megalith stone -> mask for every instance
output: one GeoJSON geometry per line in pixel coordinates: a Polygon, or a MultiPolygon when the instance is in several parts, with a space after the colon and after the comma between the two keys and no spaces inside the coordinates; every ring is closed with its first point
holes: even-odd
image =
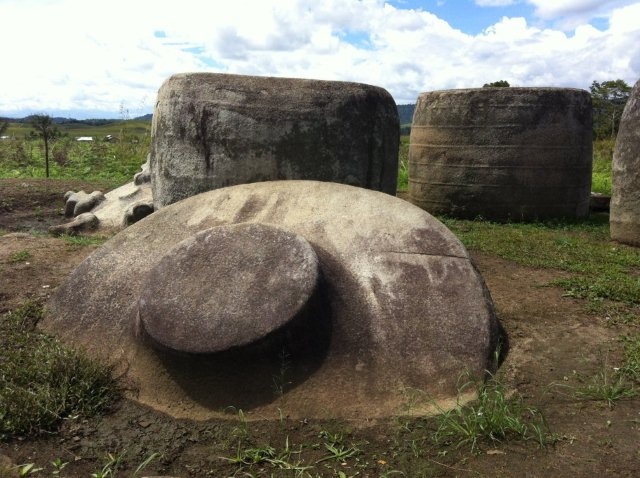
{"type": "Polygon", "coordinates": [[[624,109],[617,136],[612,166],[612,194],[610,206],[610,230],[611,238],[620,242],[640,247],[640,79],[635,85],[624,109]]]}
{"type": "Polygon", "coordinates": [[[479,217],[500,221],[520,221],[556,218],[584,218],[589,212],[592,159],[592,108],[590,95],[586,90],[563,88],[505,88],[497,87],[424,92],[419,96],[414,113],[409,146],[409,201],[432,213],[472,219],[479,217]]]}
{"type": "Polygon", "coordinates": [[[406,413],[410,391],[420,390],[434,402],[413,403],[412,414],[433,411],[433,403],[446,407],[454,404],[461,376],[481,380],[496,367],[495,352],[507,340],[495,316],[490,295],[463,245],[446,227],[422,209],[385,193],[335,183],[291,180],[244,184],[206,192],[165,207],[116,235],[86,259],[54,293],[41,326],[98,356],[120,363],[137,391],[134,399],[177,417],[204,419],[218,416],[229,406],[257,416],[277,416],[279,408],[292,417],[318,417],[367,418],[406,413]]]}
{"type": "Polygon", "coordinates": [[[396,190],[399,137],[399,122],[396,105],[390,94],[382,88],[358,83],[206,73],[188,73],[171,76],[160,88],[153,117],[151,149],[151,175],[155,208],[159,208],[198,193],[232,185],[272,180],[301,179],[336,182],[378,190],[394,195],[396,190]]]}

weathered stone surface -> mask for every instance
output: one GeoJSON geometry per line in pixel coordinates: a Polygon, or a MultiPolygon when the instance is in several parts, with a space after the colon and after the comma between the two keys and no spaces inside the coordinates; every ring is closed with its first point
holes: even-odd
{"type": "Polygon", "coordinates": [[[409,155],[409,201],[431,212],[472,219],[479,216],[493,220],[533,220],[549,218],[579,218],[588,216],[591,182],[592,142],[591,98],[588,91],[562,88],[510,88],[449,89],[420,94],[416,105],[411,132],[409,155]]]}
{"type": "Polygon", "coordinates": [[[91,212],[85,212],[77,216],[70,222],[55,226],[52,226],[48,229],[51,234],[60,235],[65,234],[74,235],[80,232],[92,231],[97,229],[99,222],[98,218],[91,212]]]}
{"type": "Polygon", "coordinates": [[[89,194],[84,191],[75,192],[69,191],[64,195],[65,203],[65,217],[74,217],[84,213],[89,212],[101,202],[105,200],[104,195],[101,191],[94,191],[89,194]]]}
{"type": "Polygon", "coordinates": [[[65,205],[65,217],[73,217],[90,211],[93,217],[90,221],[86,220],[91,216],[84,216],[82,220],[75,219],[71,222],[50,228],[50,232],[57,234],[92,229],[122,229],[142,219],[154,211],[152,192],[149,176],[149,166],[148,161],[142,166],[142,172],[135,175],[135,180],[105,194],[99,191],[95,191],[89,195],[83,191],[77,192],[69,191],[64,195],[65,205]]]}
{"type": "Polygon", "coordinates": [[[625,107],[621,120],[616,142],[612,167],[613,171],[612,180],[612,195],[610,207],[610,230],[612,239],[635,246],[640,246],[640,79],[635,85],[625,107]]]}
{"type": "Polygon", "coordinates": [[[102,203],[93,211],[100,221],[101,227],[115,229],[119,229],[127,226],[134,222],[134,218],[138,220],[153,212],[153,201],[150,183],[142,183],[138,186],[133,182],[131,182],[111,191],[105,195],[106,200],[102,203]]]}
{"type": "MultiPolygon", "coordinates": [[[[200,194],[166,207],[117,234],[82,263],[52,297],[43,327],[105,359],[119,360],[138,389],[137,400],[176,416],[202,419],[215,416],[228,405],[262,416],[277,416],[278,406],[294,417],[373,417],[401,413],[407,399],[402,390],[419,389],[442,404],[456,395],[459,376],[465,371],[478,378],[495,365],[492,358],[502,334],[487,290],[462,244],[447,228],[423,210],[390,195],[351,186],[311,181],[274,181],[233,186],[200,194]],[[235,224],[266,224],[302,237],[312,246],[318,258],[320,274],[317,292],[308,303],[311,314],[280,326],[277,340],[261,340],[218,353],[178,355],[149,345],[137,319],[141,294],[158,264],[181,242],[203,231],[235,224]]],[[[173,293],[167,285],[166,300],[182,301],[190,285],[183,281],[173,293]]],[[[416,413],[428,412],[430,404],[418,403],[412,410],[416,413]]]]}
{"type": "Polygon", "coordinates": [[[160,88],[153,117],[151,152],[151,174],[155,207],[159,208],[198,193],[231,185],[281,179],[303,179],[338,182],[378,190],[395,195],[396,190],[399,137],[399,121],[394,100],[385,89],[359,83],[201,73],[172,75],[160,88]]]}
{"type": "Polygon", "coordinates": [[[142,171],[134,175],[134,184],[139,186],[151,182],[150,167],[150,161],[148,158],[142,167],[142,171]]]}
{"type": "Polygon", "coordinates": [[[144,331],[159,344],[175,351],[195,353],[214,353],[249,344],[265,337],[296,317],[308,303],[316,288],[319,273],[317,256],[308,242],[300,236],[274,227],[261,224],[237,224],[207,229],[187,238],[168,251],[149,273],[140,293],[139,315],[144,331]]]}

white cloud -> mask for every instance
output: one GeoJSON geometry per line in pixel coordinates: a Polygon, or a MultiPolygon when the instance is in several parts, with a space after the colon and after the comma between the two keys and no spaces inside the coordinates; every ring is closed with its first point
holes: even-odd
{"type": "Polygon", "coordinates": [[[554,20],[558,21],[558,25],[566,29],[572,29],[595,18],[607,18],[614,9],[637,3],[636,0],[525,0],[530,4],[534,6],[536,15],[545,20],[554,20]]]}
{"type": "Polygon", "coordinates": [[[608,20],[608,28],[603,32],[584,22],[568,31],[518,18],[504,18],[476,36],[457,30],[431,12],[396,8],[381,0],[329,0],[311,3],[301,0],[233,0],[220,9],[211,2],[184,0],[180,2],[111,0],[107,9],[89,8],[90,3],[78,0],[19,1],[0,0],[0,45],[4,45],[0,114],[31,108],[39,111],[85,109],[117,112],[121,103],[135,114],[151,110],[160,84],[174,72],[204,71],[356,81],[382,86],[400,103],[414,102],[420,92],[435,89],[482,86],[486,82],[504,79],[515,85],[567,86],[588,88],[590,81],[621,78],[632,84],[640,75],[640,30],[635,19],[640,18],[640,2],[607,1],[534,1],[541,15],[601,15],[608,20]]]}

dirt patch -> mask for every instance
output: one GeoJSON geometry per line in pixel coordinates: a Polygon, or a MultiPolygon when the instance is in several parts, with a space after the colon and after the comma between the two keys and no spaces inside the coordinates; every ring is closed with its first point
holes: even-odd
{"type": "MultiPolygon", "coordinates": [[[[0,444],[0,454],[8,455],[15,463],[35,463],[46,468],[35,476],[50,476],[51,462],[57,458],[69,463],[62,476],[88,476],[105,466],[105,453],[126,453],[123,469],[130,471],[153,451],[163,454],[147,468],[157,473],[179,476],[232,476],[236,466],[220,457],[234,457],[239,442],[253,447],[268,444],[281,451],[287,443],[309,464],[327,457],[326,443],[328,434],[342,435],[345,448],[354,447],[360,452],[342,460],[324,460],[315,465],[311,476],[338,476],[338,469],[347,476],[378,477],[392,470],[404,471],[404,476],[521,476],[526,477],[637,476],[640,465],[640,399],[620,401],[612,408],[603,403],[577,400],[572,392],[581,377],[591,377],[606,368],[610,371],[620,360],[619,335],[636,330],[610,323],[607,318],[588,312],[584,301],[565,297],[560,289],[548,286],[549,282],[563,276],[560,272],[527,268],[486,254],[474,253],[474,259],[485,279],[510,340],[510,352],[499,373],[510,392],[524,395],[526,403],[541,410],[557,439],[556,444],[540,449],[535,442],[508,442],[486,448],[477,456],[464,449],[435,448],[427,439],[432,423],[418,420],[407,426],[402,420],[392,419],[362,424],[316,420],[289,420],[283,408],[281,420],[238,420],[238,410],[230,410],[230,420],[199,422],[176,420],[124,399],[110,415],[89,420],[67,419],[60,434],[33,439],[16,439],[0,444]]],[[[68,189],[91,191],[99,186],[76,181],[46,181],[0,180],[0,228],[11,233],[0,236],[0,312],[6,312],[27,299],[46,300],[51,291],[60,284],[72,269],[98,246],[78,246],[44,234],[49,225],[62,223],[62,196],[68,189]],[[30,234],[11,234],[25,230],[30,234]]],[[[262,464],[252,470],[258,476],[294,476],[294,472],[281,472],[262,464]]]]}

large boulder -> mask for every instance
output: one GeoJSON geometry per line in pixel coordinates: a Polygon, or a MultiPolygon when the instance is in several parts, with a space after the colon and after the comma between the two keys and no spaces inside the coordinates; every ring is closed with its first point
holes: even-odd
{"type": "Polygon", "coordinates": [[[612,196],[610,206],[610,231],[612,239],[635,246],[640,246],[640,79],[635,85],[625,107],[621,120],[616,142],[613,159],[612,196]]]}
{"type": "Polygon", "coordinates": [[[395,102],[387,91],[378,87],[357,83],[205,73],[190,73],[171,76],[160,88],[152,122],[151,169],[154,205],[159,208],[198,193],[232,185],[272,180],[301,179],[337,182],[378,190],[394,195],[396,190],[399,137],[399,121],[395,102]]]}
{"type": "Polygon", "coordinates": [[[332,417],[355,418],[385,416],[404,412],[418,389],[435,401],[414,404],[413,413],[426,413],[435,402],[445,407],[454,402],[460,378],[481,380],[495,365],[495,351],[507,343],[495,316],[490,295],[463,245],[445,226],[420,208],[387,194],[334,183],[292,180],[245,184],[202,193],[166,207],[119,233],[86,259],[56,291],[49,304],[44,328],[100,357],[121,363],[137,391],[136,400],[175,416],[193,418],[215,417],[228,406],[261,416],[277,416],[279,408],[292,417],[332,417]]]}

